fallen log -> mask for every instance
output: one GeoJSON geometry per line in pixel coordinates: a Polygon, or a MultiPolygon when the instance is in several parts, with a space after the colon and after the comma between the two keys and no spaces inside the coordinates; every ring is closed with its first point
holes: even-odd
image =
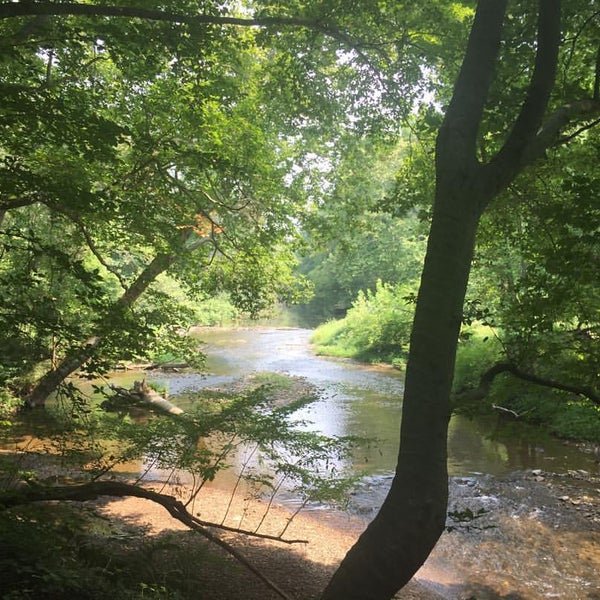
{"type": "Polygon", "coordinates": [[[176,415],[183,414],[183,410],[172,403],[165,397],[166,393],[162,395],[147,384],[145,378],[141,381],[135,381],[133,385],[133,393],[139,396],[142,402],[169,414],[176,415]]]}
{"type": "Polygon", "coordinates": [[[149,371],[150,370],[158,370],[173,371],[178,372],[183,369],[189,368],[189,364],[186,362],[164,361],[165,362],[154,363],[147,365],[143,366],[143,370],[149,371]]]}
{"type": "MultiPolygon", "coordinates": [[[[151,388],[147,383],[145,379],[141,381],[134,381],[132,389],[126,389],[118,386],[110,385],[109,388],[115,393],[117,398],[129,403],[130,406],[137,406],[144,405],[149,407],[171,415],[180,415],[185,412],[166,398],[166,393],[162,394],[151,388]]],[[[114,396],[103,403],[103,407],[107,410],[118,410],[124,407],[124,403],[115,401],[114,396]]]]}

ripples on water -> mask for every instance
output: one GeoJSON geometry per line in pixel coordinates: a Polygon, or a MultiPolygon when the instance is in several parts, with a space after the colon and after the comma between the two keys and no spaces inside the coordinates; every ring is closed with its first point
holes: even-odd
{"type": "MultiPolygon", "coordinates": [[[[171,395],[208,387],[226,387],[245,375],[258,372],[278,372],[309,379],[320,391],[320,400],[295,415],[313,422],[316,429],[330,435],[353,435],[379,439],[379,443],[356,454],[354,468],[373,477],[385,477],[394,470],[397,455],[403,386],[402,376],[398,371],[366,366],[343,360],[332,360],[314,356],[309,349],[310,329],[201,329],[196,335],[204,342],[203,347],[208,356],[206,375],[172,374],[157,377],[159,383],[166,384],[171,395]]],[[[563,472],[569,469],[598,470],[594,458],[551,438],[532,441],[533,430],[523,426],[508,432],[498,426],[499,418],[473,420],[454,416],[451,421],[449,431],[449,473],[454,476],[468,476],[479,473],[499,475],[518,470],[538,468],[563,472]]]]}

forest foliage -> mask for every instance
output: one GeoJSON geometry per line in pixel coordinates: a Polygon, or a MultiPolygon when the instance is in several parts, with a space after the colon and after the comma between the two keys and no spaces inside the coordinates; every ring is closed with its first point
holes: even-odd
{"type": "MultiPolygon", "coordinates": [[[[96,380],[119,364],[176,357],[199,369],[203,358],[188,331],[192,325],[262,313],[274,304],[304,304],[298,311],[313,323],[344,316],[321,327],[314,340],[338,355],[388,362],[401,369],[410,355],[412,323],[439,176],[440,127],[448,114],[477,3],[446,1],[419,4],[398,2],[255,2],[148,2],[142,10],[127,3],[12,2],[1,5],[0,120],[0,414],[2,431],[10,428],[17,405],[42,406],[50,396],[65,399],[68,407],[58,445],[105,466],[88,472],[106,474],[110,463],[143,454],[211,476],[212,457],[185,442],[206,432],[193,431],[194,417],[132,424],[124,415],[97,417],[70,380],[74,373],[96,380]],[[107,423],[123,456],[92,446],[107,423]],[[129,9],[144,13],[122,18],[129,9]]],[[[452,408],[475,413],[495,405],[549,426],[561,436],[598,440],[600,299],[599,119],[598,13],[590,14],[588,2],[573,2],[564,8],[556,77],[547,99],[549,113],[565,122],[548,141],[502,175],[479,224],[470,280],[462,313],[452,408]]],[[[535,40],[536,20],[512,2],[504,20],[502,55],[486,96],[474,143],[478,169],[514,140],[505,128],[520,111],[538,49],[535,40]]],[[[222,399],[214,415],[206,398],[202,420],[221,419],[215,429],[242,439],[254,425],[273,426],[273,439],[263,438],[263,448],[274,448],[276,436],[284,437],[297,455],[307,443],[322,461],[329,441],[296,437],[275,419],[287,411],[268,411],[257,395],[222,399]],[[231,415],[245,418],[232,429],[231,415]]],[[[312,483],[304,471],[296,474],[309,490],[312,483]]]]}
{"type": "MultiPolygon", "coordinates": [[[[379,103],[367,104],[361,86],[344,87],[348,78],[373,87],[371,64],[341,60],[331,37],[321,36],[322,46],[294,56],[267,31],[255,36],[246,28],[228,28],[219,34],[212,24],[178,30],[160,23],[90,18],[85,36],[77,18],[4,19],[5,41],[2,166],[2,311],[3,356],[0,376],[5,397],[26,398],[41,373],[77,356],[86,340],[96,340],[92,358],[81,354],[78,367],[99,374],[121,360],[142,360],[172,353],[193,361],[195,351],[179,333],[195,323],[211,324],[264,310],[274,302],[299,303],[303,319],[316,323],[348,311],[355,340],[347,338],[346,354],[400,362],[407,356],[411,300],[417,289],[433,195],[433,145],[454,71],[438,69],[442,57],[449,66],[460,54],[460,34],[472,13],[467,7],[441,4],[402,19],[445,19],[449,25],[444,46],[435,36],[422,37],[418,68],[405,53],[402,71],[392,88],[381,78],[379,103]],[[155,40],[157,50],[143,62],[130,60],[141,38],[155,40]],[[396,286],[396,306],[385,309],[396,286]],[[402,102],[392,89],[403,90],[402,102]]],[[[596,199],[598,139],[591,120],[501,195],[482,219],[464,318],[465,324],[491,325],[503,348],[500,356],[541,377],[568,381],[594,391],[598,380],[598,204],[596,199]]],[[[484,122],[489,140],[503,105],[493,105],[494,89],[484,122]]],[[[572,47],[560,64],[565,73],[585,57],[572,47]]],[[[578,50],[595,25],[576,20],[578,50]]],[[[303,44],[308,30],[293,27],[285,44],[303,44]]],[[[508,21],[518,36],[528,25],[515,17],[508,21]]],[[[381,17],[366,9],[365,31],[381,17]]],[[[510,61],[504,60],[503,71],[510,74],[510,61]]],[[[379,58],[394,61],[393,51],[379,58]]],[[[595,84],[582,78],[581,88],[595,84]]]]}

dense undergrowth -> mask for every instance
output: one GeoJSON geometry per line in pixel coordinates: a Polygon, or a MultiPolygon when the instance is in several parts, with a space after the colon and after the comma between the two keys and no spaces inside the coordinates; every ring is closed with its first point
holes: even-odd
{"type": "MultiPolygon", "coordinates": [[[[521,420],[541,427],[560,438],[600,443],[600,406],[583,396],[524,381],[507,373],[496,376],[485,399],[475,402],[457,403],[454,409],[465,414],[485,414],[495,411],[506,409],[505,414],[511,415],[517,420],[521,420]]],[[[454,388],[455,392],[465,389],[476,387],[482,374],[495,364],[503,359],[503,349],[498,339],[494,337],[489,328],[479,327],[459,343],[457,357],[454,388]]],[[[557,372],[554,378],[560,379],[560,363],[555,366],[557,372]]]]}
{"type": "Polygon", "coordinates": [[[408,354],[408,342],[414,306],[410,288],[403,286],[393,286],[378,282],[375,291],[360,292],[356,300],[344,319],[328,321],[316,329],[311,339],[317,354],[356,359],[365,362],[386,362],[398,368],[404,367],[408,354]]]}

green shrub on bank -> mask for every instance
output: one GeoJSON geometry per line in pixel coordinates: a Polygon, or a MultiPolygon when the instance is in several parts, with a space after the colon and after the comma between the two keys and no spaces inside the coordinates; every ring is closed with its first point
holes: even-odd
{"type": "Polygon", "coordinates": [[[348,358],[356,356],[358,349],[350,344],[348,337],[348,331],[345,319],[339,320],[331,320],[319,326],[313,333],[311,337],[311,342],[313,343],[316,354],[330,356],[348,358]]]}
{"type": "Polygon", "coordinates": [[[201,301],[196,305],[197,319],[197,325],[206,327],[221,326],[229,326],[235,324],[242,316],[241,311],[233,305],[227,294],[220,294],[220,295],[201,301]]]}
{"type": "Polygon", "coordinates": [[[317,328],[311,340],[315,345],[317,353],[333,356],[354,358],[368,362],[387,362],[397,365],[404,362],[408,353],[408,346],[413,314],[413,304],[409,301],[412,291],[409,287],[402,285],[394,286],[377,281],[376,291],[361,292],[344,319],[329,322],[317,328]]]}
{"type": "Polygon", "coordinates": [[[585,440],[600,443],[600,407],[587,400],[571,400],[561,404],[560,409],[555,414],[551,424],[551,428],[553,432],[561,437],[570,439],[585,440]]]}
{"type": "Polygon", "coordinates": [[[54,504],[46,507],[25,506],[0,513],[0,571],[2,575],[2,589],[0,596],[3,600],[48,599],[76,598],[82,600],[132,600],[142,598],[162,598],[172,600],[195,597],[206,576],[206,565],[224,571],[232,566],[208,553],[206,546],[197,542],[192,532],[173,532],[154,537],[147,536],[143,530],[118,520],[110,523],[83,506],[71,506],[67,504],[54,504]]]}
{"type": "Polygon", "coordinates": [[[574,440],[582,440],[600,443],[600,407],[582,397],[519,380],[509,375],[503,375],[496,379],[489,396],[489,401],[494,404],[512,410],[519,416],[518,420],[537,425],[542,427],[557,437],[574,440]]]}
{"type": "MultiPolygon", "coordinates": [[[[580,397],[524,381],[507,373],[497,374],[486,398],[474,400],[462,392],[478,389],[482,375],[494,365],[506,359],[504,346],[491,328],[477,323],[463,329],[457,350],[453,390],[454,410],[468,415],[487,414],[501,410],[514,411],[519,421],[535,424],[562,438],[600,442],[600,407],[580,397]]],[[[406,299],[412,297],[407,286],[391,286],[379,282],[375,292],[361,292],[345,318],[325,323],[316,329],[311,339],[317,353],[332,356],[353,358],[367,362],[381,361],[402,367],[407,356],[413,305],[406,299]]],[[[559,373],[573,373],[569,363],[562,360],[553,365],[557,375],[553,378],[560,379],[559,373]]]]}
{"type": "Polygon", "coordinates": [[[0,388],[0,430],[4,427],[11,425],[11,418],[17,410],[21,408],[23,404],[22,400],[14,396],[7,391],[0,388]]]}
{"type": "Polygon", "coordinates": [[[484,414],[504,409],[514,412],[516,420],[536,425],[561,438],[596,442],[600,442],[600,407],[590,401],[579,396],[522,380],[508,373],[503,373],[496,376],[488,394],[484,399],[468,402],[460,400],[460,393],[465,390],[478,388],[481,375],[493,365],[503,360],[502,348],[497,338],[490,336],[487,328],[477,327],[468,331],[467,336],[460,341],[458,348],[454,384],[454,394],[459,400],[455,405],[454,409],[464,414],[484,414]]]}
{"type": "Polygon", "coordinates": [[[461,397],[461,393],[478,388],[482,375],[502,358],[502,347],[490,328],[479,325],[474,325],[464,329],[459,340],[457,351],[453,384],[453,390],[454,410],[463,414],[482,414],[489,413],[491,409],[491,400],[487,398],[483,400],[469,400],[461,397]]]}

